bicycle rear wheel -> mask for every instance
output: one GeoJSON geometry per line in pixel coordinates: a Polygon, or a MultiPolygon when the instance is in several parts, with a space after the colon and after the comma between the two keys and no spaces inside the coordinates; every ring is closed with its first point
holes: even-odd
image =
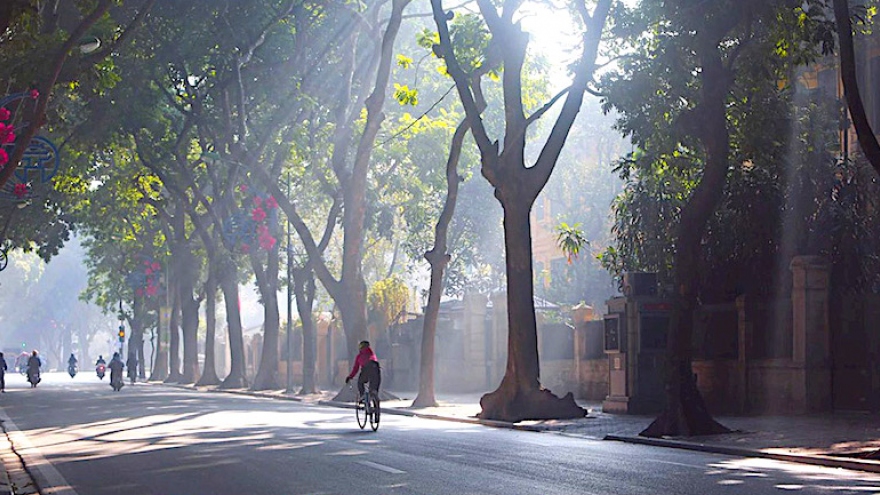
{"type": "Polygon", "coordinates": [[[380,420],[380,408],[378,395],[377,394],[370,397],[372,404],[372,409],[370,417],[370,424],[373,431],[375,431],[378,429],[380,420]]]}
{"type": "Polygon", "coordinates": [[[365,403],[361,400],[359,398],[356,402],[356,407],[355,407],[357,422],[360,428],[363,429],[366,427],[367,421],[367,412],[365,407],[365,403]]]}

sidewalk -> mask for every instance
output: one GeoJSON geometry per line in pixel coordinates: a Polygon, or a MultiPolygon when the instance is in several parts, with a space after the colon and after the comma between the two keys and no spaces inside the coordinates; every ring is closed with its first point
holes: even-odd
{"type": "MultiPolygon", "coordinates": [[[[588,417],[572,420],[524,421],[516,424],[478,419],[480,394],[438,394],[438,407],[410,408],[414,394],[410,392],[392,392],[402,400],[382,401],[382,413],[486,425],[496,427],[557,434],[573,437],[610,440],[703,451],[747,457],[765,457],[779,460],[875,472],[880,472],[880,460],[876,455],[871,459],[864,458],[865,454],[880,451],[880,418],[875,415],[851,413],[799,416],[740,416],[715,418],[734,432],[728,434],[694,437],[654,439],[639,437],[638,433],[650,424],[654,416],[611,415],[601,412],[601,404],[579,401],[580,405],[589,411],[588,417]]],[[[255,392],[243,390],[225,391],[227,392],[291,400],[319,405],[351,408],[352,404],[332,401],[335,391],[301,397],[286,395],[283,391],[255,392]]]]}

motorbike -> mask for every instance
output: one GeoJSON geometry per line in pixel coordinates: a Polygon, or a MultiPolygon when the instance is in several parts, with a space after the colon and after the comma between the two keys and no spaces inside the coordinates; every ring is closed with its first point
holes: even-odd
{"type": "Polygon", "coordinates": [[[39,368],[34,370],[28,370],[27,375],[28,382],[31,383],[31,388],[35,388],[40,381],[41,381],[39,368]]]}
{"type": "Polygon", "coordinates": [[[106,366],[103,364],[100,364],[96,365],[96,373],[99,379],[103,380],[106,370],[106,366]]]}
{"type": "Polygon", "coordinates": [[[124,385],[124,381],[121,372],[117,373],[111,373],[111,380],[110,384],[114,391],[118,392],[124,385]]]}
{"type": "Polygon", "coordinates": [[[68,372],[71,378],[74,378],[77,373],[77,368],[75,364],[69,364],[68,368],[68,372]]]}

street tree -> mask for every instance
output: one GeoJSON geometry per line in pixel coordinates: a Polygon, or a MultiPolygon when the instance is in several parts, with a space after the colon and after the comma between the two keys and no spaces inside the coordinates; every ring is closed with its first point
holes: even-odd
{"type": "Polygon", "coordinates": [[[432,0],[432,9],[440,36],[439,51],[456,86],[481,156],[483,175],[495,189],[495,195],[504,209],[508,320],[508,359],[505,374],[497,390],[482,397],[480,418],[513,421],[529,419],[576,417],[585,415],[585,411],[576,405],[570,393],[562,400],[540,386],[539,366],[531,252],[530,212],[533,204],[552,172],[594,73],[602,33],[613,2],[609,0],[600,0],[591,13],[584,2],[576,7],[584,27],[582,53],[575,68],[573,84],[528,117],[522,97],[522,74],[528,43],[528,34],[523,32],[514,17],[521,1],[504,2],[501,12],[490,0],[478,0],[480,11],[492,37],[490,49],[496,52],[503,70],[505,120],[503,146],[489,137],[483,122],[470,80],[458,61],[450,36],[447,12],[443,11],[442,0],[432,0]],[[528,128],[564,95],[565,100],[552,131],[534,164],[527,168],[525,152],[528,128]]]}
{"type": "MultiPolygon", "coordinates": [[[[745,128],[764,102],[794,66],[814,59],[822,45],[821,23],[798,2],[725,2],[697,4],[689,1],[662,2],[644,1],[633,12],[639,20],[629,26],[640,25],[634,38],[637,53],[623,62],[627,84],[606,91],[609,104],[621,113],[618,127],[631,137],[640,151],[633,158],[652,179],[644,184],[664,189],[672,200],[658,203],[664,216],[672,220],[673,248],[666,251],[648,250],[658,264],[670,267],[674,306],[667,338],[665,411],[641,434],[649,436],[705,434],[727,430],[710,416],[697,387],[691,368],[693,318],[701,279],[700,264],[707,226],[723,199],[733,159],[744,169],[750,169],[761,153],[751,146],[737,158],[732,142],[733,129],[745,128]],[[680,175],[684,180],[662,182],[651,170],[680,175]]],[[[663,246],[665,234],[658,236],[658,245],[663,246]]],[[[653,208],[650,204],[643,203],[639,207],[653,208]]]]}
{"type": "Polygon", "coordinates": [[[371,164],[377,136],[385,119],[383,109],[387,96],[394,54],[394,46],[403,18],[403,11],[411,0],[392,0],[389,12],[384,9],[386,2],[369,2],[359,5],[334,6],[323,13],[329,32],[340,32],[342,41],[336,37],[332,43],[338,45],[336,51],[322,59],[341,72],[334,91],[322,93],[330,105],[329,118],[333,131],[328,154],[319,161],[326,163],[332,174],[336,189],[331,194],[341,196],[343,205],[341,226],[343,238],[342,259],[338,277],[333,273],[331,265],[319,248],[319,242],[299,212],[298,206],[287,197],[269,173],[255,164],[258,177],[264,187],[275,197],[299,236],[316,276],[339,308],[349,349],[357,349],[357,342],[366,338],[367,320],[366,299],[367,291],[362,268],[371,164]]]}

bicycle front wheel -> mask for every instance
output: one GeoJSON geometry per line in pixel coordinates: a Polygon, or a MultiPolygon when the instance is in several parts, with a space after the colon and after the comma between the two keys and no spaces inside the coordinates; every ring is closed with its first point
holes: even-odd
{"type": "Polygon", "coordinates": [[[356,413],[357,422],[360,428],[363,429],[366,427],[367,421],[367,412],[365,407],[365,403],[361,400],[357,400],[355,409],[356,413]]]}
{"type": "Polygon", "coordinates": [[[378,429],[380,420],[380,408],[378,394],[371,396],[372,408],[370,419],[370,424],[373,431],[375,431],[378,429]]]}

